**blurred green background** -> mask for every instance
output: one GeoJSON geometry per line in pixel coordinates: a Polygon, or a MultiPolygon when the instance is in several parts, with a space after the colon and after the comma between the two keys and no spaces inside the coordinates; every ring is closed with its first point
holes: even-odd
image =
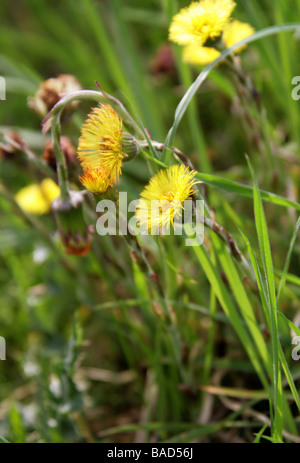
{"type": "MultiPolygon", "coordinates": [[[[141,274],[132,262],[125,246],[118,238],[96,237],[92,253],[83,258],[66,256],[57,238],[54,218],[50,213],[40,219],[54,242],[54,248],[20,218],[6,199],[0,198],[0,333],[7,341],[7,360],[0,363],[0,435],[13,442],[86,442],[163,440],[183,432],[193,431],[202,410],[203,398],[198,391],[180,388],[180,379],[176,367],[170,360],[169,346],[164,344],[164,329],[156,320],[149,302],[142,302],[149,293],[141,274]]],[[[173,121],[176,106],[202,68],[186,66],[181,59],[181,50],[168,42],[168,29],[172,15],[190,2],[166,0],[87,0],[51,2],[44,0],[2,0],[0,6],[0,75],[5,77],[7,85],[6,101],[0,101],[0,131],[17,130],[34,152],[41,157],[49,135],[41,134],[41,118],[27,106],[28,97],[33,96],[43,80],[62,74],[74,74],[84,89],[96,89],[94,81],[98,81],[104,90],[120,99],[130,111],[137,113],[154,140],[163,142],[173,121]]],[[[232,70],[222,64],[215,69],[198,92],[180,126],[175,145],[189,156],[198,170],[247,184],[252,183],[244,153],[250,156],[261,188],[298,201],[300,116],[299,103],[291,99],[291,78],[300,74],[299,33],[284,33],[251,44],[241,55],[243,68],[260,96],[262,110],[258,113],[254,106],[243,106],[232,70]],[[260,150],[257,137],[267,140],[266,149],[260,150]]],[[[240,348],[230,324],[218,306],[216,310],[214,343],[210,348],[210,368],[206,371],[203,363],[207,350],[211,322],[210,305],[211,292],[202,271],[182,245],[172,255],[173,262],[187,277],[165,272],[166,262],[154,243],[146,243],[151,261],[162,278],[170,299],[178,301],[177,311],[195,385],[206,376],[207,383],[217,373],[225,376],[225,386],[253,389],[259,386],[250,362],[240,348]]],[[[256,243],[252,200],[208,187],[207,199],[219,222],[230,231],[245,252],[245,246],[239,233],[239,227],[256,243]]],[[[294,22],[300,19],[300,1],[270,0],[239,0],[234,15],[237,19],[248,22],[257,30],[276,24],[294,22]]],[[[282,269],[297,216],[294,210],[267,204],[266,210],[275,269],[282,269]]],[[[21,187],[41,179],[40,174],[25,161],[20,152],[13,157],[1,159],[1,180],[14,195],[21,187]]],[[[148,165],[142,157],[125,167],[120,189],[128,191],[130,199],[136,199],[149,177],[148,165]]],[[[208,441],[248,441],[250,428],[259,430],[262,424],[245,420],[244,428],[224,426],[224,435],[217,426],[206,433],[208,441]]],[[[76,147],[81,125],[91,106],[82,103],[73,118],[62,128],[76,147]]],[[[294,284],[287,288],[283,303],[286,315],[294,318],[299,308],[299,280],[294,279],[294,284]]],[[[216,397],[212,412],[212,422],[219,422],[229,416],[224,403],[216,397]]],[[[299,276],[299,245],[296,244],[290,268],[290,275],[299,276]]],[[[282,346],[289,352],[289,331],[285,326],[282,330],[282,346]]],[[[261,403],[261,411],[268,412],[268,400],[261,403]]],[[[296,379],[300,368],[294,363],[296,379]]],[[[253,307],[259,305],[253,296],[253,307]]]]}

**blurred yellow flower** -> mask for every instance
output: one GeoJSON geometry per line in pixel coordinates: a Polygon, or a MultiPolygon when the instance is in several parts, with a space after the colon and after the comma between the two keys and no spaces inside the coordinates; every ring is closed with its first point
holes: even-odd
{"type": "Polygon", "coordinates": [[[79,178],[84,187],[91,192],[96,194],[100,194],[106,191],[113,182],[107,172],[103,169],[95,169],[88,167],[86,167],[83,173],[83,175],[79,178]]]}
{"type": "Polygon", "coordinates": [[[230,0],[199,0],[201,1],[191,3],[188,7],[181,9],[173,18],[169,31],[169,39],[172,41],[181,45],[185,45],[196,42],[202,45],[209,39],[214,39],[220,36],[225,26],[230,19],[232,12],[236,5],[234,1],[230,0]]]}
{"type": "MultiPolygon", "coordinates": [[[[239,42],[255,33],[255,29],[250,25],[248,23],[244,23],[237,20],[233,20],[233,21],[227,24],[224,28],[223,34],[222,38],[227,48],[229,48],[239,42]]],[[[244,45],[234,51],[237,53],[247,47],[244,45]]]]}
{"type": "Polygon", "coordinates": [[[176,164],[166,169],[159,171],[155,176],[151,178],[149,183],[145,188],[142,193],[136,209],[136,217],[138,225],[142,228],[149,230],[156,230],[161,227],[170,228],[170,224],[174,225],[174,219],[181,216],[182,210],[184,207],[184,201],[194,194],[194,185],[198,182],[194,179],[196,171],[190,171],[183,165],[176,164]]]}
{"type": "Polygon", "coordinates": [[[44,214],[50,211],[52,203],[60,194],[60,189],[56,183],[49,178],[43,180],[40,184],[32,184],[27,186],[23,188],[16,194],[15,198],[20,207],[26,212],[33,214],[39,215],[44,214]]]}
{"type": "Polygon", "coordinates": [[[202,65],[206,65],[212,62],[220,56],[220,52],[216,49],[212,47],[205,47],[196,43],[192,44],[186,46],[183,51],[183,61],[190,64],[202,65]]]}
{"type": "Polygon", "coordinates": [[[107,104],[98,104],[100,105],[92,110],[82,128],[78,149],[78,156],[85,172],[88,168],[95,169],[94,173],[99,172],[106,173],[110,180],[114,183],[118,181],[121,170],[123,164],[123,160],[126,155],[123,150],[122,142],[123,140],[123,134],[122,121],[112,107],[107,104]]]}
{"type": "MultiPolygon", "coordinates": [[[[216,49],[217,48],[203,46],[196,42],[188,45],[184,48],[183,53],[183,60],[190,64],[202,65],[206,65],[212,62],[220,56],[221,52],[216,49]]],[[[237,20],[233,20],[225,25],[224,28],[222,37],[223,41],[227,48],[229,48],[247,37],[252,35],[255,31],[253,27],[247,23],[243,23],[237,20]]],[[[238,48],[235,52],[236,53],[240,52],[243,49],[247,47],[245,45],[238,48]]]]}

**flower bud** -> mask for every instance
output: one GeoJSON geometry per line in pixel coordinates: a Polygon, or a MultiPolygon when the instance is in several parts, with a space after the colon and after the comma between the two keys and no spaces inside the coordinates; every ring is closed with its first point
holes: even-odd
{"type": "Polygon", "coordinates": [[[176,72],[176,67],[174,55],[172,51],[172,47],[168,44],[163,43],[159,48],[154,56],[152,61],[150,65],[150,70],[152,74],[156,76],[160,76],[167,75],[174,76],[176,72]]]}
{"type": "Polygon", "coordinates": [[[89,253],[91,246],[93,227],[86,224],[83,211],[83,194],[80,192],[71,190],[69,199],[62,199],[61,196],[54,201],[52,205],[52,208],[55,214],[61,240],[66,249],[67,254],[71,254],[79,256],[84,256],[89,253]]]}
{"type": "Polygon", "coordinates": [[[124,161],[128,161],[132,159],[138,155],[140,151],[135,139],[130,133],[126,132],[124,132],[122,139],[122,146],[123,152],[127,155],[124,159],[124,161]]]}

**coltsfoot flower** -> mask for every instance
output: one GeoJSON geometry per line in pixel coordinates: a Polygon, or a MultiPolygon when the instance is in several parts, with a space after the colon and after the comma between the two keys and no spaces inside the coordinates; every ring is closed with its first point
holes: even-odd
{"type": "Polygon", "coordinates": [[[169,39],[174,42],[180,45],[185,45],[196,42],[202,45],[209,39],[215,39],[220,36],[226,24],[227,24],[236,5],[234,1],[230,0],[199,0],[201,1],[191,3],[191,5],[180,10],[179,13],[174,16],[169,31],[169,39]]]}
{"type": "Polygon", "coordinates": [[[94,169],[90,167],[86,167],[83,173],[83,175],[79,178],[84,187],[89,191],[95,194],[101,194],[105,192],[113,183],[113,182],[107,171],[103,168],[94,169]]]}
{"type": "Polygon", "coordinates": [[[220,52],[216,48],[212,47],[205,47],[196,43],[192,44],[186,46],[183,51],[183,61],[190,64],[206,65],[212,62],[220,56],[220,52]]]}
{"type": "MultiPolygon", "coordinates": [[[[229,48],[246,38],[254,34],[255,30],[250,24],[241,22],[237,20],[233,20],[233,21],[227,24],[224,28],[223,34],[222,38],[227,48],[229,48]]],[[[235,50],[235,53],[237,53],[246,47],[246,45],[242,45],[239,49],[235,50]]]]}
{"type": "Polygon", "coordinates": [[[84,171],[89,172],[100,172],[103,180],[105,172],[112,183],[118,182],[124,158],[127,156],[123,148],[123,143],[124,133],[122,125],[122,120],[109,104],[98,104],[100,105],[92,110],[82,128],[78,148],[78,156],[82,164],[84,171]]]}
{"type": "MultiPolygon", "coordinates": [[[[191,43],[184,48],[183,53],[183,60],[190,64],[202,65],[206,65],[212,62],[220,56],[221,52],[213,47],[209,47],[203,46],[198,43],[191,43]]],[[[239,42],[255,33],[255,30],[250,24],[241,22],[237,20],[233,20],[225,25],[222,35],[222,39],[225,46],[229,48],[239,42]]],[[[237,49],[234,53],[238,53],[247,47],[244,45],[237,49]]]]}
{"type": "Polygon", "coordinates": [[[184,201],[191,197],[194,192],[194,184],[199,183],[195,178],[196,171],[190,171],[183,165],[176,164],[166,169],[159,171],[155,176],[151,178],[149,183],[145,188],[142,193],[136,209],[136,219],[140,227],[149,230],[156,230],[162,227],[170,228],[170,224],[174,227],[174,219],[181,216],[184,205],[184,201]]]}
{"type": "Polygon", "coordinates": [[[20,207],[26,212],[31,213],[29,214],[39,215],[47,213],[51,210],[51,206],[53,202],[60,194],[60,189],[56,183],[52,179],[48,178],[43,180],[40,184],[31,184],[23,188],[16,194],[15,198],[20,207]]]}

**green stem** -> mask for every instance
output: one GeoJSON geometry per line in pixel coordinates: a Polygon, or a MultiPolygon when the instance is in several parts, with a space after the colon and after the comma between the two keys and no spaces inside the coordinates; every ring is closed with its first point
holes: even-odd
{"type": "MultiPolygon", "coordinates": [[[[147,277],[149,285],[152,289],[156,299],[163,311],[166,321],[166,328],[170,338],[175,358],[181,377],[185,384],[190,383],[190,376],[183,364],[182,359],[181,350],[182,346],[181,335],[174,317],[164,290],[161,283],[152,268],[146,256],[138,242],[135,236],[131,235],[129,228],[127,235],[122,235],[125,240],[136,263],[140,268],[140,269],[147,277]]],[[[125,220],[125,218],[119,212],[119,220],[125,220]]]]}
{"type": "Polygon", "coordinates": [[[62,200],[70,200],[69,186],[68,177],[68,172],[64,154],[61,149],[60,142],[60,112],[54,118],[52,122],[52,137],[53,149],[56,157],[58,180],[59,186],[61,190],[61,196],[62,200]]]}
{"type": "Polygon", "coordinates": [[[70,93],[61,98],[51,110],[45,117],[42,122],[43,132],[46,133],[50,127],[53,119],[56,115],[61,114],[65,106],[75,101],[93,101],[99,103],[109,103],[115,109],[129,129],[133,130],[139,137],[144,138],[144,134],[143,132],[124,106],[119,100],[108,94],[101,89],[98,83],[96,83],[100,91],[88,90],[82,90],[75,92],[70,93]]]}

